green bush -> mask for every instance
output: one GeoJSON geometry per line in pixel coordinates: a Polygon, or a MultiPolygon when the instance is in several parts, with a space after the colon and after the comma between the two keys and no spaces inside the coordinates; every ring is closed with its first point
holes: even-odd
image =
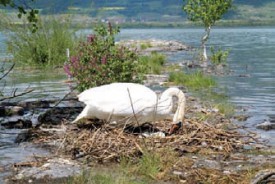
{"type": "Polygon", "coordinates": [[[61,22],[61,20],[51,18],[46,20],[38,22],[39,29],[33,34],[30,26],[24,27],[9,27],[10,33],[8,36],[7,49],[14,57],[15,62],[20,63],[24,65],[28,65],[45,66],[53,67],[57,65],[61,65],[62,66],[67,59],[66,56],[66,48],[73,50],[75,39],[73,30],[70,28],[68,23],[61,22]]]}
{"type": "Polygon", "coordinates": [[[119,28],[112,27],[110,23],[108,26],[102,24],[95,27],[94,34],[87,37],[87,42],[81,42],[76,49],[76,55],[72,56],[69,62],[65,64],[64,69],[67,74],[71,76],[76,80],[77,84],[77,90],[82,91],[91,87],[97,86],[114,82],[142,82],[143,76],[144,68],[139,61],[138,56],[135,52],[131,51],[127,48],[122,46],[115,45],[115,35],[119,32],[119,28]]]}
{"type": "Polygon", "coordinates": [[[214,47],[212,47],[210,48],[211,54],[210,59],[213,64],[217,65],[222,64],[226,64],[229,53],[229,50],[224,50],[224,51],[220,48],[217,50],[216,51],[214,47]]]}
{"type": "Polygon", "coordinates": [[[166,56],[162,54],[160,54],[156,52],[152,52],[151,55],[140,56],[140,61],[143,66],[144,64],[144,66],[146,70],[145,72],[147,73],[160,74],[166,61],[166,56]]]}

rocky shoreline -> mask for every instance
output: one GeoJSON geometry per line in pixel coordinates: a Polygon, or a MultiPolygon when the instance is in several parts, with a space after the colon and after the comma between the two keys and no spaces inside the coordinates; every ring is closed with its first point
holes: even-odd
{"type": "MultiPolygon", "coordinates": [[[[193,154],[192,156],[187,156],[189,162],[192,162],[192,169],[206,169],[215,170],[227,175],[248,169],[257,168],[258,171],[261,167],[265,168],[272,163],[275,163],[275,149],[259,143],[249,145],[244,145],[241,152],[235,152],[229,155],[227,159],[221,159],[221,155],[214,155],[210,156],[193,154]]],[[[65,155],[51,154],[45,157],[39,157],[31,159],[32,160],[13,164],[10,169],[12,170],[13,174],[7,181],[7,183],[11,183],[21,181],[26,181],[26,183],[37,183],[34,181],[41,181],[46,179],[57,180],[66,178],[72,175],[80,174],[84,167],[90,168],[87,166],[83,165],[82,161],[77,159],[75,160],[65,155]]],[[[22,128],[29,130],[39,130],[40,134],[43,132],[49,136],[53,134],[63,135],[68,130],[73,128],[68,122],[73,119],[82,109],[83,105],[79,104],[77,106],[65,107],[54,107],[47,110],[45,112],[38,116],[38,122],[35,126],[29,125],[26,127],[25,124],[18,119],[16,126],[6,126],[6,128],[19,128],[22,124],[22,128]]],[[[19,143],[24,144],[25,141],[30,141],[30,143],[40,147],[50,148],[51,152],[56,152],[56,150],[62,149],[62,143],[58,141],[54,143],[51,141],[41,142],[31,135],[29,131],[22,131],[15,140],[19,143]]],[[[208,109],[204,107],[196,100],[190,96],[188,98],[188,107],[193,109],[193,113],[187,113],[187,118],[194,116],[198,113],[205,112],[216,114],[215,117],[217,119],[212,121],[221,121],[220,116],[214,109],[208,109]]],[[[177,176],[182,181],[186,181],[190,174],[178,166],[171,171],[171,175],[177,176]]],[[[36,105],[28,103],[34,110],[36,107],[41,108],[42,105],[45,109],[45,102],[40,103],[35,102],[36,105]]],[[[67,101],[64,99],[65,104],[77,104],[76,98],[71,99],[67,101]]],[[[22,112],[16,114],[17,110],[22,108],[16,107],[12,116],[19,116],[22,112]]],[[[273,183],[275,174],[272,174],[267,178],[273,183]]],[[[264,175],[273,171],[269,169],[261,174],[264,175]]],[[[222,118],[222,121],[230,121],[222,118]]],[[[42,135],[38,135],[39,138],[42,135]]],[[[51,106],[46,106],[48,108],[51,106]]]]}

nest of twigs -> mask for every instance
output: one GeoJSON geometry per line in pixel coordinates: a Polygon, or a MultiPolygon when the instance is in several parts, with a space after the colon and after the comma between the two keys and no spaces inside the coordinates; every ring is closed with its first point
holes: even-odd
{"type": "Polygon", "coordinates": [[[199,122],[195,119],[188,119],[181,129],[174,134],[163,137],[151,136],[153,137],[144,137],[143,132],[154,132],[158,131],[163,132],[167,132],[169,127],[170,122],[165,121],[157,122],[154,125],[148,124],[133,128],[131,127],[126,129],[120,128],[115,128],[111,127],[107,124],[102,124],[98,126],[84,126],[87,128],[80,128],[71,130],[67,130],[62,140],[63,146],[63,151],[67,154],[71,154],[73,158],[77,158],[84,157],[102,162],[117,160],[122,157],[126,157],[133,158],[141,155],[146,150],[150,150],[162,148],[168,148],[176,151],[181,154],[188,153],[208,153],[206,154],[217,153],[228,154],[235,150],[242,148],[244,144],[251,142],[253,137],[245,136],[234,130],[225,129],[226,125],[224,124],[219,124],[211,125],[205,122],[199,122]],[[252,139],[244,139],[244,137],[250,138],[252,139]]]}
{"type": "MultiPolygon", "coordinates": [[[[84,157],[96,161],[103,162],[116,160],[122,157],[135,158],[139,156],[145,151],[165,148],[176,151],[181,155],[187,153],[195,153],[210,154],[217,153],[227,155],[241,148],[246,144],[253,142],[255,142],[254,135],[242,134],[238,131],[239,127],[234,127],[230,120],[217,112],[208,112],[203,109],[199,110],[197,109],[191,104],[186,111],[185,119],[183,123],[183,127],[172,135],[168,135],[164,137],[159,137],[155,136],[147,137],[143,136],[144,132],[150,133],[155,132],[168,132],[171,125],[171,121],[161,121],[134,127],[120,128],[116,127],[112,127],[107,123],[99,121],[84,121],[77,127],[71,124],[65,124],[65,130],[61,133],[57,134],[52,132],[52,136],[42,136],[34,141],[50,143],[49,142],[53,141],[61,143],[58,150],[70,155],[75,159],[84,157]],[[213,117],[206,120],[199,117],[197,113],[205,114],[205,115],[213,117]]],[[[188,104],[194,103],[189,98],[188,104]]]]}

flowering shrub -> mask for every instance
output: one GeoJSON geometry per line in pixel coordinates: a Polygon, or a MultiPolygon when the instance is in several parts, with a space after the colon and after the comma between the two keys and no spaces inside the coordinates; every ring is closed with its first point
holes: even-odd
{"type": "Polygon", "coordinates": [[[144,69],[139,63],[138,55],[134,52],[122,46],[115,45],[115,35],[119,33],[119,29],[114,27],[109,23],[108,26],[102,25],[97,26],[94,30],[94,34],[88,36],[86,42],[81,42],[78,47],[76,51],[76,55],[71,57],[69,62],[64,65],[64,69],[67,74],[75,79],[77,83],[77,90],[82,91],[91,87],[97,86],[114,82],[141,82],[143,77],[143,73],[144,69]]]}

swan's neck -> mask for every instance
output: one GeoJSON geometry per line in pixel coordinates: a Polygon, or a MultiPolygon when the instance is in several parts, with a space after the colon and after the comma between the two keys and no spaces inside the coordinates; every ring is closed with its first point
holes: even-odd
{"type": "Polygon", "coordinates": [[[185,96],[183,92],[177,88],[170,88],[163,92],[163,94],[161,96],[160,101],[165,101],[165,99],[171,99],[169,100],[171,104],[170,107],[171,109],[168,110],[172,111],[172,97],[175,96],[178,98],[178,106],[173,118],[173,123],[176,124],[180,122],[183,122],[185,112],[185,108],[186,100],[185,96]]]}

